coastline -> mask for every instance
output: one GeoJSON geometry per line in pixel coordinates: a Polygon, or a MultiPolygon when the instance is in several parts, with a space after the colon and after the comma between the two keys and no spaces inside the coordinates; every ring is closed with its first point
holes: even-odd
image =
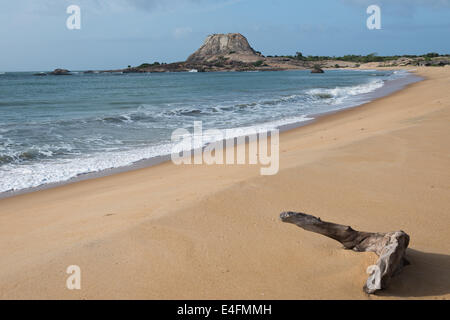
{"type": "Polygon", "coordinates": [[[446,299],[450,298],[448,214],[449,187],[448,122],[450,115],[449,68],[415,68],[424,81],[409,85],[404,89],[362,105],[322,115],[307,125],[282,132],[280,142],[280,173],[272,177],[259,176],[259,166],[198,166],[178,167],[166,162],[153,166],[82,181],[0,200],[0,251],[3,258],[0,264],[0,297],[6,299],[22,298],[105,299],[111,298],[146,299],[368,299],[361,289],[366,277],[364,271],[376,258],[372,255],[341,250],[338,244],[330,240],[278,222],[278,214],[285,210],[297,210],[321,216],[325,220],[348,224],[367,231],[389,231],[402,228],[412,236],[408,255],[412,263],[393,282],[390,288],[372,299],[427,298],[446,299]],[[83,274],[83,290],[74,292],[65,289],[65,269],[74,263],[81,266],[83,274]]]}
{"type": "MultiPolygon", "coordinates": [[[[0,192],[0,200],[7,198],[30,193],[38,191],[50,189],[86,180],[99,178],[125,172],[151,167],[171,160],[170,155],[157,155],[159,156],[141,160],[125,166],[116,167],[98,171],[84,173],[66,180],[62,181],[48,183],[34,187],[31,187],[18,190],[13,190],[4,192],[0,192]]],[[[397,68],[394,70],[409,72],[406,76],[398,79],[390,80],[381,87],[371,92],[359,95],[360,100],[358,103],[334,110],[326,112],[313,114],[305,114],[304,117],[310,117],[313,119],[282,125],[277,127],[281,133],[290,130],[310,124],[325,115],[340,112],[344,110],[358,107],[389,95],[401,90],[408,85],[422,80],[422,78],[410,72],[404,68],[397,68]]],[[[363,69],[358,69],[361,71],[368,71],[363,69]]],[[[383,69],[389,71],[392,69],[383,69]]],[[[368,70],[374,70],[372,68],[368,70]]]]}

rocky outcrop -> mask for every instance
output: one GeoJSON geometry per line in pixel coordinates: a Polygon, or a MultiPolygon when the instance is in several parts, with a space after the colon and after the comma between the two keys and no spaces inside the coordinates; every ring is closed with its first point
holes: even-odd
{"type": "Polygon", "coordinates": [[[144,63],[136,67],[129,67],[125,69],[115,70],[106,70],[102,72],[138,73],[175,72],[189,72],[196,70],[199,72],[210,72],[223,71],[227,72],[262,71],[273,71],[297,69],[303,70],[307,68],[304,62],[295,59],[291,57],[266,57],[251,47],[248,41],[242,34],[236,33],[231,33],[227,34],[214,34],[207,37],[203,45],[184,62],[167,63],[144,63]]]}
{"type": "Polygon", "coordinates": [[[41,72],[33,74],[35,76],[42,76],[53,75],[57,76],[64,75],[72,75],[69,70],[64,69],[60,69],[58,68],[51,72],[45,73],[46,72],[41,72]]]}
{"type": "Polygon", "coordinates": [[[315,65],[311,71],[311,73],[317,74],[321,74],[325,72],[324,71],[320,66],[315,65]]]}
{"type": "Polygon", "coordinates": [[[55,69],[54,71],[49,73],[51,75],[71,75],[70,71],[65,69],[55,69]]]}
{"type": "Polygon", "coordinates": [[[242,56],[247,56],[254,59],[252,60],[261,59],[261,54],[257,53],[250,45],[247,40],[242,34],[236,33],[232,33],[228,34],[214,34],[207,37],[203,45],[187,59],[186,63],[199,63],[221,59],[221,57],[228,57],[234,60],[233,57],[242,56]]]}

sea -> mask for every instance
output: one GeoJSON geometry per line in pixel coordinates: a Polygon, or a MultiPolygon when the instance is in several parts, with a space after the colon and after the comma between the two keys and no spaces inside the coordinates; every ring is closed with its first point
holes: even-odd
{"type": "Polygon", "coordinates": [[[178,128],[192,129],[195,121],[202,121],[203,130],[212,129],[232,129],[240,133],[244,129],[270,130],[288,125],[299,125],[315,119],[318,115],[363,104],[419,80],[407,71],[345,70],[327,70],[323,75],[302,71],[187,73],[158,73],[138,74],[104,73],[86,74],[74,71],[72,76],[34,76],[35,72],[0,72],[0,193],[4,194],[51,184],[70,181],[77,177],[116,168],[128,167],[140,161],[170,154],[173,146],[171,135],[178,128]]]}

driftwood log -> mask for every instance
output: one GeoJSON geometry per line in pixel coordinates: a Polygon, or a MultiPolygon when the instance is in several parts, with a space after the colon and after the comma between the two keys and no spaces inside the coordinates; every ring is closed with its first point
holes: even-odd
{"type": "Polygon", "coordinates": [[[368,267],[367,271],[369,277],[363,289],[367,294],[373,294],[377,291],[387,288],[391,278],[400,272],[403,267],[409,263],[405,257],[406,250],[409,244],[409,236],[405,232],[400,231],[385,233],[377,233],[361,232],[353,230],[350,226],[346,226],[323,221],[319,218],[307,214],[291,212],[285,212],[280,215],[281,220],[286,223],[294,224],[308,231],[318,233],[335,240],[341,243],[345,249],[353,250],[359,252],[374,252],[380,257],[375,265],[368,267]]]}

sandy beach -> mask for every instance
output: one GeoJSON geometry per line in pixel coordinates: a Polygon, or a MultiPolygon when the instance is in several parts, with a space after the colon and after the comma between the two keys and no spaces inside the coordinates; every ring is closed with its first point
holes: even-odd
{"type": "Polygon", "coordinates": [[[415,72],[426,79],[391,95],[359,107],[323,116],[311,124],[282,133],[280,137],[280,172],[273,176],[260,176],[259,166],[177,166],[169,162],[156,166],[75,183],[0,200],[0,299],[353,299],[448,299],[450,294],[450,71],[448,67],[417,68],[415,72]],[[368,296],[361,289],[367,277],[365,270],[378,259],[375,254],[346,251],[337,242],[280,222],[279,213],[288,210],[308,213],[329,221],[349,225],[358,230],[381,232],[404,230],[412,237],[407,256],[411,262],[386,290],[374,296],[368,296]],[[66,268],[71,265],[79,265],[82,273],[82,290],[66,289],[66,268]]]}

